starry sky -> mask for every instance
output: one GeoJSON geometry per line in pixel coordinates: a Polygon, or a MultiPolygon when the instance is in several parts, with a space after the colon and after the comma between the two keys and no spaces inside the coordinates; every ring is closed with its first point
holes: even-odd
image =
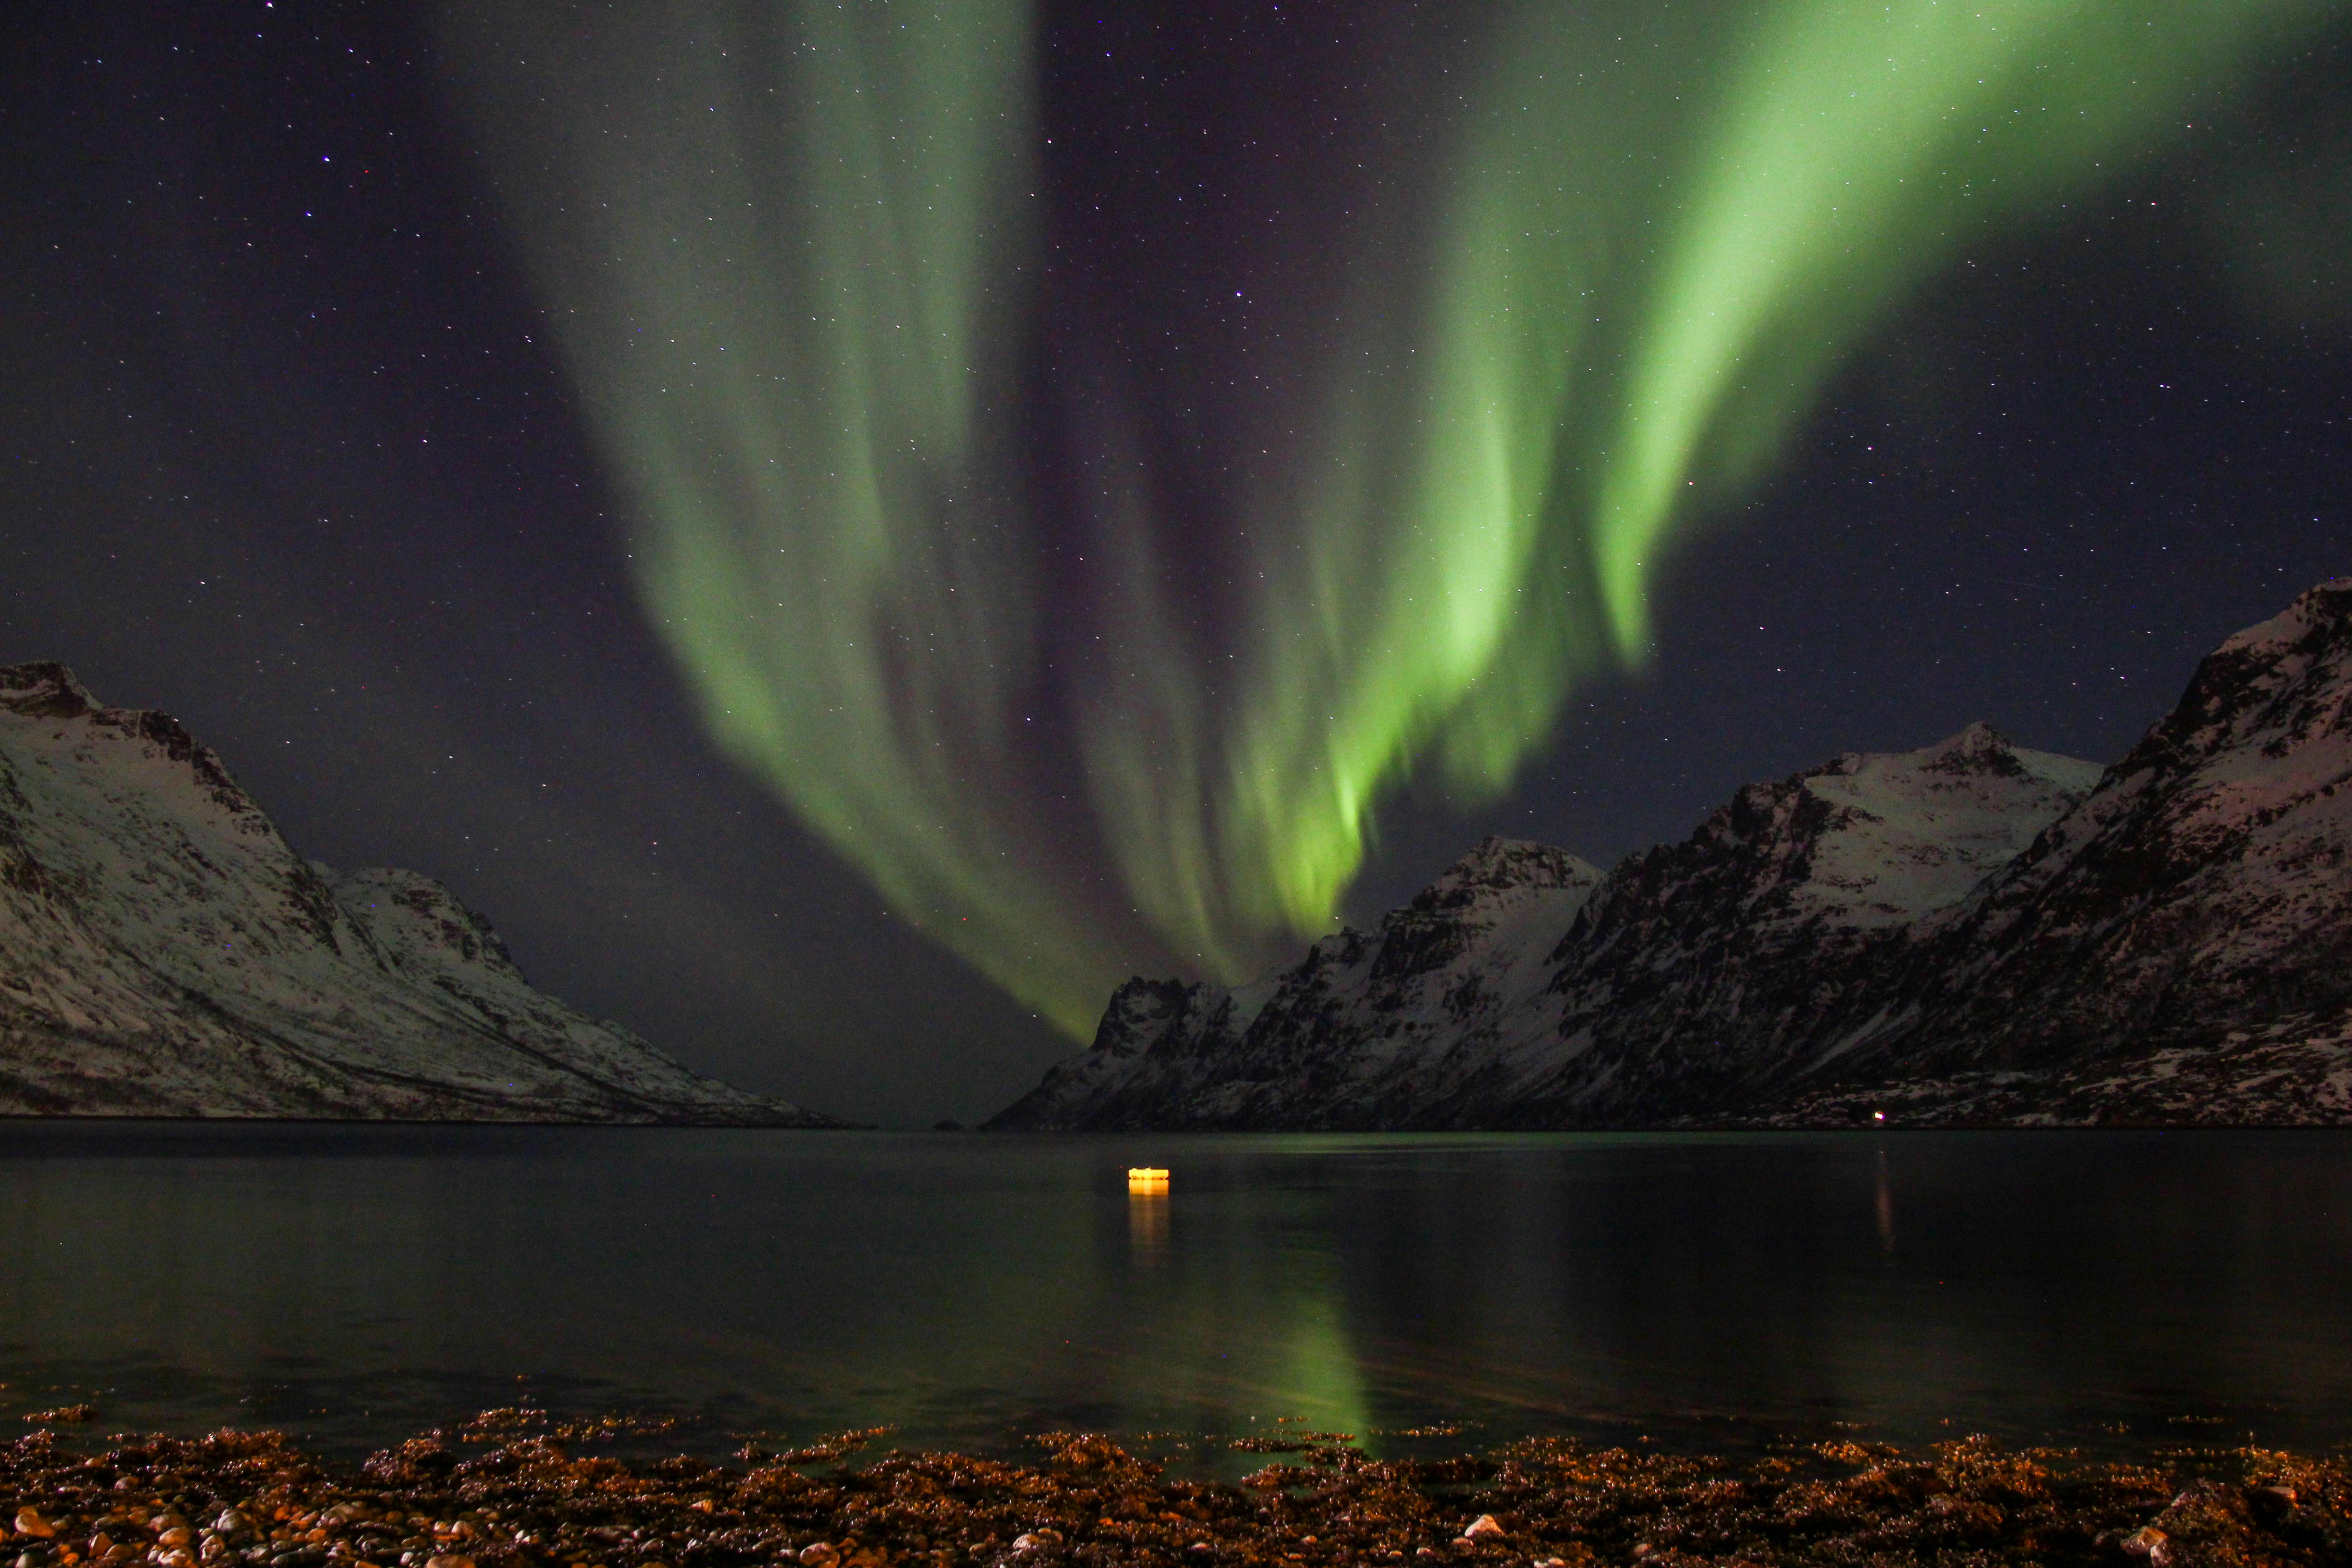
{"type": "Polygon", "coordinates": [[[63,658],[105,700],[182,717],[314,858],[425,870],[490,916],[536,983],[747,1086],[892,1125],[985,1116],[1024,1089],[1128,968],[1232,976],[1275,961],[1333,919],[1372,920],[1487,831],[1559,842],[1600,863],[1687,830],[1736,787],[1855,749],[1913,748],[1983,719],[2025,744],[2110,761],[2166,709],[2204,650],[2352,562],[2345,491],[2352,337],[2352,14],[2330,5],[2156,6],[2164,37],[2103,32],[2098,6],[1998,6],[2011,33],[1922,50],[1862,134],[1807,140],[1859,57],[1838,5],[1661,7],[1303,3],[776,6],[764,31],[734,7],[353,6],[23,6],[0,24],[0,659],[63,658]],[[1479,514],[1465,453],[1489,450],[1515,502],[1479,514]]]}

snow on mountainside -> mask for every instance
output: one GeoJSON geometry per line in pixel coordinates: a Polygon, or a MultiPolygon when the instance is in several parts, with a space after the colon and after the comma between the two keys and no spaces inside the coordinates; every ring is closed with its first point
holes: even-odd
{"type": "Polygon", "coordinates": [[[336,873],[298,857],[215,754],[166,715],[100,707],[62,665],[0,666],[0,1113],[423,1119],[839,1125],[691,1072],[621,1026],[591,1019],[529,986],[489,925],[432,879],[396,869],[336,873]]]}
{"type": "Polygon", "coordinates": [[[1916,1110],[1947,1118],[2022,1115],[2019,1075],[2056,1074],[2070,1115],[2176,1117],[2188,1082],[2206,1082],[2210,1105],[2243,1102],[2247,1119],[2304,1121],[2285,1087],[2302,1083],[2309,1104],[2342,1103],[2352,1069],[2344,1042],[2352,1026],[2352,578],[2315,587],[2281,616],[2232,637],[2200,665],[2179,704],[2116,765],[2087,801],[1922,938],[1862,1008],[1841,1019],[1827,1068],[1853,1089],[1819,1090],[1820,1105],[1905,1080],[1916,1110]]]}
{"type": "Polygon", "coordinates": [[[1130,981],[1117,992],[1092,1048],[1055,1066],[1039,1087],[989,1124],[1005,1128],[1202,1126],[1378,1125],[1391,1117],[1397,1094],[1476,1069],[1502,1021],[1542,991],[1541,954],[1559,940],[1601,876],[1594,868],[1557,847],[1488,837],[1372,933],[1346,931],[1315,943],[1300,964],[1236,991],[1176,981],[1130,981]]]}
{"type": "Polygon", "coordinates": [[[2016,746],[1979,723],[1940,743],[1904,754],[1850,753],[1778,783],[1748,785],[1685,842],[1636,853],[1614,869],[1553,959],[1558,1011],[1533,1018],[1521,1068],[1492,1096],[1439,1111],[1447,1124],[1612,1124],[1707,1113],[1749,1100],[1805,1059],[1821,1016],[1866,984],[1876,963],[1918,921],[1955,906],[2089,794],[2101,776],[2097,765],[2016,746]]]}
{"type": "MultiPolygon", "coordinates": [[[[1685,842],[1638,852],[1601,878],[1567,873],[1523,922],[1497,909],[1432,937],[1443,974],[1399,989],[1390,978],[1462,868],[1383,922],[1380,934],[1327,938],[1252,1007],[1207,987],[1132,982],[1120,992],[1095,1050],[1060,1066],[1002,1124],[1073,1127],[1541,1127],[1689,1124],[1846,1125],[1882,1110],[1908,1122],[2340,1121],[2352,1117],[2352,578],[2322,584],[2205,659],[2179,706],[2113,769],[2016,747],[1981,724],[1917,752],[1846,756],[1780,782],[1747,786],[1685,842]]],[[[1507,858],[1570,865],[1564,852],[1512,845],[1507,858]]]]}
{"type": "Polygon", "coordinates": [[[1132,977],[1115,991],[1089,1048],[1052,1065],[1036,1089],[984,1125],[992,1129],[1047,1130],[1125,1124],[1122,1109],[1131,1105],[1144,1110],[1177,1100],[1216,1079],[1254,1016],[1272,985],[1268,981],[1238,990],[1175,979],[1155,981],[1132,977]]]}

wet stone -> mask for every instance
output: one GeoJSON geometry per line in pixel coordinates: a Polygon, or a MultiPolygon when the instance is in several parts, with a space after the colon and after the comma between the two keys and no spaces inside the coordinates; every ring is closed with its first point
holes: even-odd
{"type": "Polygon", "coordinates": [[[1332,1433],[1255,1444],[1273,1461],[1238,1483],[1184,1479],[1098,1435],[1047,1434],[1029,1464],[943,1453],[856,1457],[878,1434],[853,1432],[788,1452],[751,1446],[735,1468],[682,1457],[636,1467],[572,1448],[539,1412],[486,1412],[471,1450],[418,1438],[349,1468],[316,1461],[274,1434],[141,1438],[102,1452],[71,1449],[47,1432],[0,1447],[0,1506],[52,1527],[54,1539],[18,1533],[26,1568],[66,1568],[64,1552],[88,1550],[71,1568],[198,1568],[184,1543],[192,1531],[209,1568],[1145,1568],[1180,1563],[1255,1568],[1386,1568],[1436,1562],[1547,1568],[1663,1563],[1684,1568],[2046,1564],[2050,1568],[2322,1568],[2352,1559],[2352,1477],[2342,1461],[2252,1449],[2167,1452],[2144,1465],[2103,1463],[1968,1439],[1910,1454],[1875,1444],[1788,1445],[1748,1462],[1538,1439],[1444,1458],[1378,1458],[1332,1433]]]}

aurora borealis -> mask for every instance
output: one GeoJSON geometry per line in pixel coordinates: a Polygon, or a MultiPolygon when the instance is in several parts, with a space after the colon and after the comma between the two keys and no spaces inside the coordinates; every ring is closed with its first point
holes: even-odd
{"type": "Polygon", "coordinates": [[[1238,976],[1295,958],[1303,937],[1395,907],[1486,832],[1544,839],[1600,863],[1682,835],[1738,788],[1856,749],[1916,747],[1982,719],[2032,747],[2112,759],[2173,700],[2198,651],[2347,565],[2342,491],[2352,399],[2352,13],[2339,4],[1557,5],[1341,0],[641,7],[100,0],[0,20],[0,637],[13,659],[60,658],[107,700],[166,710],[215,747],[307,856],[429,871],[495,921],[532,982],[741,1085],[898,1126],[988,1115],[1036,1079],[1128,973],[1238,976]]]}
{"type": "Polygon", "coordinates": [[[446,28],[513,229],[632,514],[639,591],[719,742],[875,883],[891,907],[1076,1037],[1126,973],[1181,967],[1239,982],[1333,923],[1391,792],[1419,775],[1473,803],[1507,795],[1584,682],[1649,656],[1654,574],[1768,473],[1853,345],[1968,241],[1998,226],[2031,222],[2128,171],[2158,124],[2207,113],[2336,16],[2318,0],[1744,5],[1486,8],[1459,55],[1463,86],[1422,139],[1428,211],[1399,234],[1341,224],[1282,429],[1242,434],[1221,504],[1170,511],[1121,378],[1094,374],[1046,257],[1035,16],[1020,0],[845,6],[804,1],[609,15],[582,27],[542,7],[456,8],[446,28]],[[1058,494],[1038,479],[1037,421],[1054,418],[1090,479],[1058,494]]]}

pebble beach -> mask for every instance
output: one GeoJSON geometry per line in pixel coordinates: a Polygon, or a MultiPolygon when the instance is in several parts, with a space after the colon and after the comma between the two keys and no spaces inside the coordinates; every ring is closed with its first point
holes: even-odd
{"type": "Polygon", "coordinates": [[[16,1568],[703,1568],[794,1563],[814,1568],[906,1565],[1510,1563],[1521,1568],[1624,1565],[2105,1564],[2111,1568],[2352,1563],[2352,1474],[2342,1459],[2255,1448],[2173,1448],[2128,1463],[1964,1438],[1915,1452],[1853,1441],[1794,1445],[1740,1459],[1535,1439],[1450,1458],[1373,1458],[1344,1434],[1300,1434],[1234,1444],[1265,1464],[1235,1480],[1184,1479],[1098,1435],[1045,1433],[1022,1462],[883,1448],[884,1432],[852,1433],[776,1453],[750,1443],[731,1464],[684,1456],[629,1462],[592,1452],[597,1432],[551,1428],[532,1412],[488,1411],[459,1433],[421,1436],[352,1466],[319,1459],[275,1432],[85,1438],[83,1407],[0,1448],[0,1480],[16,1568]]]}

